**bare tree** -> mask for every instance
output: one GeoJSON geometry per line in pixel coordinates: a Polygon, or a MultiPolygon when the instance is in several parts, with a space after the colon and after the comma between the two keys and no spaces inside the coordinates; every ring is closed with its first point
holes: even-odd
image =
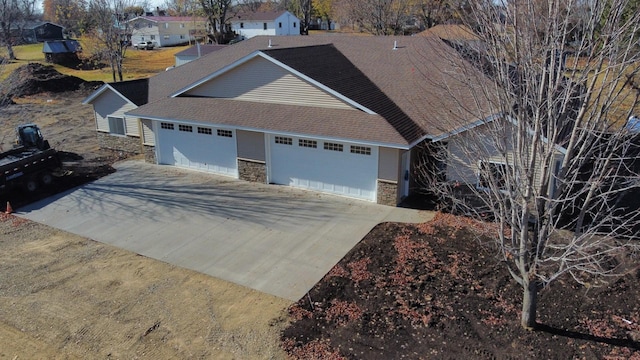
{"type": "Polygon", "coordinates": [[[43,0],[43,19],[54,22],[64,27],[66,32],[71,33],[78,33],[84,30],[87,24],[87,2],[84,0],[43,0]]]}
{"type": "Polygon", "coordinates": [[[427,29],[439,24],[450,23],[458,23],[462,20],[460,15],[462,6],[461,1],[453,0],[416,0],[413,4],[412,13],[419,18],[427,29]]]}
{"type": "Polygon", "coordinates": [[[35,4],[35,0],[0,0],[0,42],[6,47],[9,59],[14,61],[15,57],[13,47],[21,38],[22,29],[25,22],[34,19],[35,4]]]}
{"type": "Polygon", "coordinates": [[[606,278],[627,271],[624,258],[639,248],[640,216],[637,201],[629,201],[640,193],[640,136],[625,127],[625,120],[638,111],[640,13],[632,0],[588,1],[589,11],[580,12],[579,32],[572,16],[575,5],[584,6],[584,2],[514,0],[500,6],[493,1],[470,1],[470,23],[474,24],[487,52],[461,51],[468,61],[459,63],[457,72],[426,83],[449,93],[454,100],[458,93],[451,79],[467,82],[473,89],[475,106],[459,106],[453,114],[473,115],[478,121],[474,124],[450,121],[443,128],[443,135],[426,144],[416,170],[422,173],[425,187],[460,211],[494,219],[500,230],[494,238],[499,256],[523,291],[521,326],[531,329],[536,325],[537,292],[560,277],[569,276],[586,287],[604,284],[606,278]]]}
{"type": "Polygon", "coordinates": [[[205,15],[211,27],[211,32],[212,38],[216,43],[220,44],[225,42],[225,34],[227,31],[226,26],[230,18],[233,16],[231,12],[233,0],[200,0],[200,4],[205,15]]]}
{"type": "Polygon", "coordinates": [[[166,0],[163,4],[164,9],[172,16],[192,16],[196,14],[201,11],[199,2],[196,0],[166,0]]]}
{"type": "Polygon", "coordinates": [[[113,81],[123,81],[123,68],[122,66],[129,43],[129,37],[130,32],[128,20],[128,15],[124,10],[134,5],[126,0],[92,0],[90,3],[90,11],[95,27],[93,32],[93,36],[99,43],[103,54],[109,61],[113,77],[113,81]]]}
{"type": "Polygon", "coordinates": [[[387,35],[400,34],[402,31],[402,27],[410,13],[411,4],[409,0],[353,0],[351,1],[344,1],[337,5],[344,8],[342,13],[347,16],[350,21],[358,25],[362,31],[376,35],[387,35]]]}

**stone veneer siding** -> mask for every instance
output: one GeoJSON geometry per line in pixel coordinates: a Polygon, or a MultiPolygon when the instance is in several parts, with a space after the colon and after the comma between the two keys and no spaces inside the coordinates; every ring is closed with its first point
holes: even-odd
{"type": "Polygon", "coordinates": [[[156,155],[155,150],[155,146],[147,145],[143,145],[144,156],[145,162],[155,164],[157,163],[156,155]]]}
{"type": "Polygon", "coordinates": [[[397,193],[398,187],[397,182],[381,180],[379,178],[377,181],[377,203],[379,204],[391,206],[397,206],[397,193]]]}
{"type": "Polygon", "coordinates": [[[141,141],[139,137],[125,136],[113,136],[108,133],[98,132],[97,134],[98,142],[100,147],[110,149],[122,151],[130,153],[139,154],[141,153],[141,141]]]}
{"type": "Polygon", "coordinates": [[[239,179],[246,181],[253,182],[262,183],[266,183],[267,179],[266,172],[266,163],[261,161],[242,159],[238,158],[238,165],[239,179]]]}

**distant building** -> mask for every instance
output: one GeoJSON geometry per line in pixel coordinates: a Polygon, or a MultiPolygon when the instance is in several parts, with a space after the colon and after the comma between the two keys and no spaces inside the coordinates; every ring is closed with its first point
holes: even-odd
{"type": "Polygon", "coordinates": [[[200,17],[183,17],[161,16],[140,16],[129,20],[129,24],[131,31],[131,42],[135,44],[150,41],[154,42],[156,46],[161,47],[186,44],[206,37],[207,19],[200,17]]]}
{"type": "Polygon", "coordinates": [[[23,24],[16,24],[12,25],[12,33],[14,34],[14,38],[18,38],[20,43],[36,43],[53,40],[60,40],[64,39],[64,27],[50,22],[36,21],[32,22],[28,22],[23,24]]]}
{"type": "Polygon", "coordinates": [[[226,47],[228,45],[220,45],[210,44],[202,45],[198,43],[198,44],[175,54],[175,65],[176,67],[197,59],[202,56],[204,56],[215,51],[220,50],[226,47]]]}
{"type": "Polygon", "coordinates": [[[45,55],[45,60],[50,63],[65,64],[72,63],[76,63],[79,61],[78,57],[78,53],[82,51],[82,48],[77,40],[54,40],[50,41],[45,41],[43,45],[43,52],[45,55]]]}
{"type": "Polygon", "coordinates": [[[255,36],[264,35],[300,35],[300,19],[288,11],[281,11],[277,12],[266,12],[244,13],[239,13],[230,20],[231,26],[231,30],[239,36],[247,39],[255,36]]]}

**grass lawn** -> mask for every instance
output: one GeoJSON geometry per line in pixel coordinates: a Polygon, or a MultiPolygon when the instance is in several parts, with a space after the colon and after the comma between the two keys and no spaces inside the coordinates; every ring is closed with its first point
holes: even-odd
{"type": "MultiPolygon", "coordinates": [[[[125,59],[123,63],[123,76],[124,80],[129,80],[148,77],[152,76],[175,64],[175,54],[189,47],[190,46],[180,46],[156,49],[149,51],[128,48],[125,53],[125,59]]],[[[17,68],[25,64],[35,62],[46,64],[42,50],[42,44],[27,44],[13,47],[17,60],[11,62],[0,67],[0,79],[4,79],[13,71],[17,68]]],[[[102,69],[94,70],[80,70],[56,64],[52,64],[56,70],[63,74],[75,76],[83,79],[87,81],[98,81],[113,82],[111,68],[108,66],[102,69]]],[[[83,49],[90,49],[81,56],[90,56],[91,52],[91,47],[84,47],[86,40],[80,39],[83,44],[83,49]]],[[[0,56],[6,56],[6,47],[0,50],[0,56]]]]}

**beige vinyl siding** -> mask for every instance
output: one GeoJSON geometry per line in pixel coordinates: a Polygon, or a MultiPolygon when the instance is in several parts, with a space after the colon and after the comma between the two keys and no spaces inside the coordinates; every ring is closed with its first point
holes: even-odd
{"type": "Polygon", "coordinates": [[[153,129],[152,121],[148,119],[141,119],[142,132],[143,138],[143,144],[146,145],[155,145],[155,135],[153,129]]]}
{"type": "Polygon", "coordinates": [[[400,159],[400,151],[397,149],[381,147],[379,148],[378,171],[378,179],[397,182],[398,180],[399,169],[400,159]]]}
{"type": "Polygon", "coordinates": [[[108,118],[109,116],[114,117],[125,118],[126,128],[126,135],[139,136],[139,131],[136,118],[128,119],[124,114],[125,112],[136,109],[136,106],[128,102],[118,95],[111,91],[106,91],[93,101],[93,104],[96,120],[97,131],[109,132],[108,118]]]}
{"type": "Polygon", "coordinates": [[[125,117],[126,133],[126,135],[138,137],[140,136],[139,123],[139,118],[133,117],[125,117]]]}
{"type": "Polygon", "coordinates": [[[223,74],[218,77],[187,92],[185,95],[224,98],[232,98],[247,101],[310,106],[317,107],[348,109],[354,109],[351,105],[299,78],[280,67],[263,58],[257,57],[223,74]]]}
{"type": "Polygon", "coordinates": [[[239,158],[258,161],[266,161],[265,148],[265,137],[264,133],[250,131],[236,130],[237,144],[237,154],[239,158]]]}
{"type": "MultiPolygon", "coordinates": [[[[449,141],[448,149],[449,153],[449,162],[447,165],[447,181],[457,181],[469,184],[476,184],[478,181],[478,176],[480,161],[480,156],[476,157],[466,155],[463,150],[465,148],[461,144],[471,141],[478,141],[479,137],[486,131],[483,126],[473,129],[474,135],[472,136],[467,132],[457,135],[449,141]]],[[[539,164],[535,169],[534,180],[535,187],[539,187],[542,182],[542,170],[543,164],[539,164]]],[[[497,163],[505,163],[505,157],[496,153],[497,155],[485,157],[486,161],[497,163]]],[[[507,163],[513,163],[513,153],[508,153],[506,157],[507,163]]],[[[563,158],[558,151],[554,158],[563,158]]],[[[550,175],[553,171],[553,168],[550,168],[550,175]]]]}

